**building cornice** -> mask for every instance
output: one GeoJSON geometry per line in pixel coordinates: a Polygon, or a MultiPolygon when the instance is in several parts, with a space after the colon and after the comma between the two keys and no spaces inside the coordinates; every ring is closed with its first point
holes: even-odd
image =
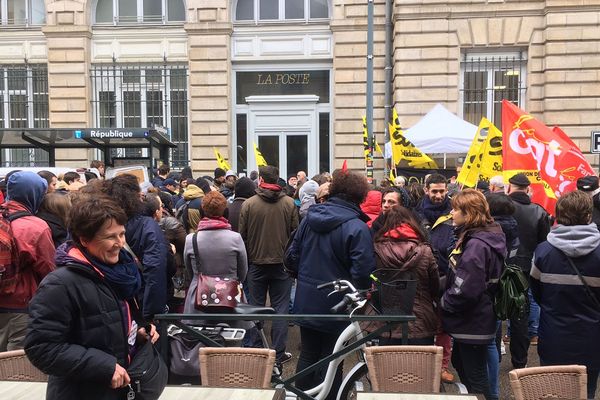
{"type": "Polygon", "coordinates": [[[92,31],[90,26],[86,25],[49,25],[43,27],[42,31],[46,37],[83,37],[92,38],[92,31]]]}
{"type": "Polygon", "coordinates": [[[200,23],[188,23],[184,24],[184,28],[186,32],[190,35],[231,35],[233,32],[233,24],[230,22],[204,22],[200,23]]]}

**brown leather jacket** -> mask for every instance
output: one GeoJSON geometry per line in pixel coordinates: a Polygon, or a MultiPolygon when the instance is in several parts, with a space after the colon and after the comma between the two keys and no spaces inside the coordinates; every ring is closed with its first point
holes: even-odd
{"type": "MultiPolygon", "coordinates": [[[[413,309],[416,320],[409,323],[409,338],[425,338],[434,336],[439,326],[439,317],[433,304],[439,301],[439,275],[437,265],[430,246],[428,243],[410,239],[383,237],[374,243],[376,258],[376,268],[395,269],[405,272],[412,272],[417,282],[416,292],[413,309]]],[[[402,338],[401,326],[397,325],[392,331],[392,338],[402,338]]],[[[368,331],[374,330],[377,324],[373,322],[368,331]]],[[[385,333],[381,336],[387,337],[385,333]]]]}

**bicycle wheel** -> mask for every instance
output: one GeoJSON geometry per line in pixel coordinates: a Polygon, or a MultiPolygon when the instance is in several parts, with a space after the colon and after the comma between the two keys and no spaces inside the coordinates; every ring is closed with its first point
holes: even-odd
{"type": "Polygon", "coordinates": [[[358,392],[371,392],[371,383],[368,377],[368,369],[366,363],[360,362],[359,364],[355,365],[344,379],[338,393],[337,400],[356,400],[358,392]]]}

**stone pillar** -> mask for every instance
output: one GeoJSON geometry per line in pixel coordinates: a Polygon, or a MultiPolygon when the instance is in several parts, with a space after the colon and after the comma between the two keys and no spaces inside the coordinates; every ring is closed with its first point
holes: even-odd
{"type": "MultiPolygon", "coordinates": [[[[47,2],[48,23],[42,30],[47,40],[48,63],[49,116],[50,126],[54,128],[84,128],[89,126],[91,115],[89,70],[90,64],[90,52],[91,30],[86,20],[85,1],[66,1],[59,0],[47,2]]],[[[80,167],[88,165],[89,151],[81,149],[63,149],[56,151],[56,163],[61,166],[80,167]]]]}
{"type": "Polygon", "coordinates": [[[225,159],[231,161],[230,137],[231,133],[231,86],[230,49],[231,35],[233,30],[229,10],[230,1],[222,0],[193,0],[188,2],[188,22],[184,27],[188,35],[189,77],[190,156],[191,166],[195,175],[212,175],[217,165],[212,147],[217,147],[225,159]]]}

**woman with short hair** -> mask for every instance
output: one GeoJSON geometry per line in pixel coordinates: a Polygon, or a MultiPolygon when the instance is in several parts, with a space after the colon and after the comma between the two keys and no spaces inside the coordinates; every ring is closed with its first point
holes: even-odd
{"type": "Polygon", "coordinates": [[[497,289],[506,254],[506,245],[505,236],[500,226],[492,220],[487,202],[483,194],[473,189],[465,189],[454,196],[451,201],[453,222],[457,239],[454,249],[450,254],[446,288],[441,300],[443,329],[454,339],[452,363],[469,392],[484,394],[486,399],[498,399],[491,391],[487,368],[487,347],[494,340],[496,333],[496,318],[493,308],[493,299],[497,289]]]}
{"type": "Polygon", "coordinates": [[[556,224],[551,230],[546,241],[537,246],[531,271],[531,288],[533,296],[541,308],[538,332],[538,351],[541,365],[555,365],[578,364],[587,366],[587,384],[588,398],[594,398],[600,367],[600,270],[600,234],[595,223],[592,222],[593,203],[589,195],[581,191],[573,191],[560,197],[556,205],[556,224]]]}
{"type": "Polygon", "coordinates": [[[49,376],[46,399],[125,399],[130,378],[126,370],[139,345],[148,339],[154,343],[158,338],[155,328],[144,320],[135,300],[135,296],[141,286],[141,278],[136,261],[132,255],[124,249],[126,214],[114,201],[103,195],[83,195],[78,197],[70,212],[69,227],[73,241],[65,243],[57,250],[56,259],[57,269],[44,279],[29,305],[30,319],[28,332],[25,342],[25,350],[30,361],[49,376]]]}

